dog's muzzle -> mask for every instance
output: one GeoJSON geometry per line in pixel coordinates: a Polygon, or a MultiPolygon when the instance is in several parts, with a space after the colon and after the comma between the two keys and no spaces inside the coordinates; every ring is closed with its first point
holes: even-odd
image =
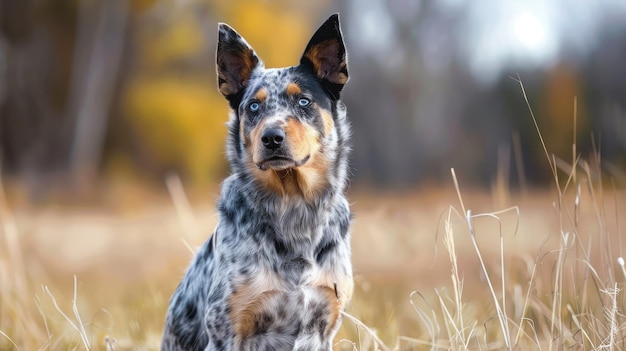
{"type": "Polygon", "coordinates": [[[284,131],[280,128],[266,128],[263,132],[261,139],[263,145],[266,149],[273,150],[279,149],[282,145],[284,141],[286,136],[284,131]]]}
{"type": "Polygon", "coordinates": [[[283,170],[304,165],[309,160],[310,154],[301,159],[295,159],[291,153],[287,144],[287,136],[284,130],[278,127],[271,127],[264,130],[261,135],[261,142],[263,146],[262,154],[263,158],[257,165],[263,171],[271,169],[276,170],[283,170]]]}
{"type": "Polygon", "coordinates": [[[293,158],[280,156],[271,156],[256,164],[263,171],[271,169],[276,170],[283,170],[298,167],[304,165],[309,160],[310,156],[308,155],[301,160],[294,160],[293,158]]]}

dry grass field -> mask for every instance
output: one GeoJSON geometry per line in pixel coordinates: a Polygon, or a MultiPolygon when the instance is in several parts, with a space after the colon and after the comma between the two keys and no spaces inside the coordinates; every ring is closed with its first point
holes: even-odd
{"type": "MultiPolygon", "coordinates": [[[[625,193],[581,162],[578,173],[562,174],[558,187],[515,195],[495,186],[493,191],[464,190],[461,180],[458,193],[452,179],[448,189],[425,189],[402,193],[378,193],[354,188],[350,193],[356,218],[353,224],[353,260],[356,277],[356,291],[336,344],[336,350],[622,350],[626,348],[623,250],[625,193]]],[[[206,239],[218,219],[213,205],[218,191],[184,191],[175,177],[168,180],[169,193],[157,194],[130,186],[110,186],[93,205],[28,204],[17,185],[5,185],[0,196],[0,350],[157,350],[167,302],[191,257],[191,251],[206,239]]]]}
{"type": "MultiPolygon", "coordinates": [[[[574,141],[571,164],[548,153],[534,116],[530,110],[554,181],[550,189],[512,193],[501,171],[491,191],[464,189],[452,168],[449,189],[425,189],[386,194],[357,188],[351,191],[352,208],[356,216],[351,230],[356,289],[334,347],[339,350],[626,350],[626,313],[623,223],[626,192],[617,183],[625,180],[613,165],[606,176],[599,153],[586,160],[577,155],[574,141]]],[[[95,201],[72,206],[41,202],[37,207],[30,206],[19,184],[5,186],[0,178],[0,350],[157,350],[167,303],[196,248],[207,239],[218,220],[214,206],[218,191],[186,191],[177,175],[166,178],[167,196],[118,182],[104,187],[95,201]]]]}

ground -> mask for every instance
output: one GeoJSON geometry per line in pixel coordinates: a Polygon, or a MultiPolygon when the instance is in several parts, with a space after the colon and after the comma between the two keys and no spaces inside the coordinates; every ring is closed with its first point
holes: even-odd
{"type": "MultiPolygon", "coordinates": [[[[521,192],[461,189],[462,205],[454,186],[383,192],[354,185],[349,195],[355,215],[352,236],[356,291],[347,313],[361,321],[367,328],[346,317],[336,343],[336,350],[368,350],[372,349],[429,350],[433,344],[441,349],[507,349],[507,345],[524,349],[554,348],[597,349],[613,344],[616,350],[624,348],[624,295],[615,289],[623,288],[626,275],[618,261],[626,248],[622,243],[623,229],[620,225],[626,194],[610,186],[593,186],[583,181],[563,187],[561,198],[555,187],[521,192]],[[375,345],[374,333],[385,345],[375,345]],[[471,240],[470,228],[476,239],[476,247],[471,240]]],[[[66,349],[87,350],[157,350],[167,303],[192,256],[192,250],[202,244],[214,228],[218,218],[214,206],[219,189],[187,189],[188,201],[175,178],[169,185],[170,192],[137,190],[133,187],[115,187],[86,202],[40,201],[34,206],[23,187],[5,186],[7,195],[0,202],[0,350],[66,349]]]]}

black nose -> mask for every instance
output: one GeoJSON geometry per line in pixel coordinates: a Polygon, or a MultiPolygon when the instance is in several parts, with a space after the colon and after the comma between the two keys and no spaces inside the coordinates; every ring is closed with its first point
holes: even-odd
{"type": "Polygon", "coordinates": [[[285,138],[285,133],[282,129],[278,128],[269,128],[264,130],[261,139],[262,142],[265,147],[272,150],[279,148],[282,144],[285,138]]]}

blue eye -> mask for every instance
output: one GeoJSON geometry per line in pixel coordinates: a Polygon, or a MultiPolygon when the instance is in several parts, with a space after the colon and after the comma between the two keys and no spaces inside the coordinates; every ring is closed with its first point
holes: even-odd
{"type": "Polygon", "coordinates": [[[303,107],[307,106],[312,102],[309,99],[305,98],[300,98],[298,101],[299,106],[303,107]]]}
{"type": "Polygon", "coordinates": [[[248,106],[248,110],[252,112],[257,112],[260,108],[260,104],[257,102],[251,102],[248,106]]]}

